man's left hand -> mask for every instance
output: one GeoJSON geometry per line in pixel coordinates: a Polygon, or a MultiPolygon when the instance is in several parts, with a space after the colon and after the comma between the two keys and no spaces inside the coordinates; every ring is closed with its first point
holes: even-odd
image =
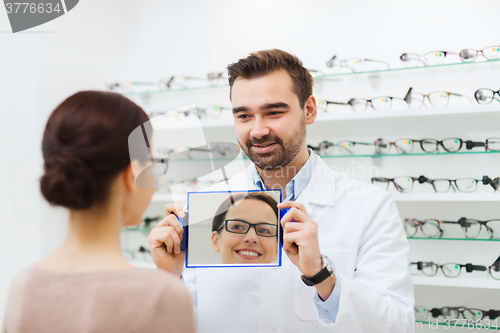
{"type": "MultiPolygon", "coordinates": [[[[323,267],[318,239],[318,227],[316,222],[310,218],[303,204],[291,201],[287,201],[277,205],[279,209],[291,208],[281,220],[281,225],[283,229],[283,249],[294,265],[307,277],[312,277],[320,272],[323,267]]],[[[316,289],[321,299],[325,300],[331,295],[337,279],[333,275],[315,286],[316,289]]]]}
{"type": "Polygon", "coordinates": [[[278,205],[279,209],[291,208],[281,220],[281,225],[283,229],[283,249],[289,258],[299,269],[306,277],[312,277],[321,271],[322,265],[321,254],[319,248],[317,227],[317,223],[310,218],[303,204],[291,201],[286,201],[278,205]]]}

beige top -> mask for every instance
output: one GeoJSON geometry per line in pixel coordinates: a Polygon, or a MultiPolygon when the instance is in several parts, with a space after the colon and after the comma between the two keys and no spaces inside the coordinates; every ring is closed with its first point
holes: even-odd
{"type": "Polygon", "coordinates": [[[191,333],[196,331],[191,296],[181,281],[173,275],[163,271],[153,271],[137,269],[98,272],[82,274],[59,274],[45,271],[34,265],[21,272],[12,282],[9,292],[4,320],[3,333],[90,333],[101,332],[105,333],[154,332],[174,332],[191,333]]]}

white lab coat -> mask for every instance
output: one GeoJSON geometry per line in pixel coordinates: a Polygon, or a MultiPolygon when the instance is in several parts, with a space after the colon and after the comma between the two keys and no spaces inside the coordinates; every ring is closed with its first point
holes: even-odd
{"type": "MultiPolygon", "coordinates": [[[[317,165],[309,184],[296,201],[304,204],[310,217],[318,223],[319,244],[321,253],[328,256],[336,266],[336,273],[342,278],[340,303],[336,323],[327,327],[328,317],[317,311],[312,298],[316,292],[315,288],[306,286],[300,279],[301,273],[283,252],[282,268],[208,268],[186,269],[183,274],[187,286],[193,294],[200,333],[314,332],[318,331],[341,332],[414,332],[414,304],[413,287],[408,266],[409,247],[395,203],[391,195],[375,186],[354,180],[344,174],[334,173],[318,155],[317,165]]],[[[255,189],[249,167],[245,172],[233,177],[229,182],[231,190],[255,189]]],[[[224,185],[213,190],[227,190],[224,185]]]]}

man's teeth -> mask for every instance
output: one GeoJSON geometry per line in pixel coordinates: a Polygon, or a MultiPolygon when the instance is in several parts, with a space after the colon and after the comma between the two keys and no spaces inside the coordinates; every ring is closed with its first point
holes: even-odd
{"type": "Polygon", "coordinates": [[[268,143],[270,144],[260,145],[256,145],[257,147],[262,148],[272,145],[274,143],[268,143]]]}
{"type": "Polygon", "coordinates": [[[239,251],[239,254],[247,256],[252,256],[256,257],[260,255],[259,254],[255,252],[245,251],[239,251]]]}

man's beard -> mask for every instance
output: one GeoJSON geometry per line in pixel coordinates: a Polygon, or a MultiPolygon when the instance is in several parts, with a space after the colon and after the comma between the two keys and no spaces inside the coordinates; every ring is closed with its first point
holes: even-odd
{"type": "Polygon", "coordinates": [[[282,168],[289,164],[299,153],[306,137],[306,130],[305,117],[303,117],[299,125],[292,135],[290,140],[285,144],[282,139],[273,134],[271,134],[260,139],[252,138],[252,137],[247,141],[246,146],[240,145],[249,159],[260,169],[269,170],[274,170],[282,168]],[[251,149],[252,145],[263,145],[267,143],[276,143],[276,147],[270,153],[258,153],[251,149]]]}

